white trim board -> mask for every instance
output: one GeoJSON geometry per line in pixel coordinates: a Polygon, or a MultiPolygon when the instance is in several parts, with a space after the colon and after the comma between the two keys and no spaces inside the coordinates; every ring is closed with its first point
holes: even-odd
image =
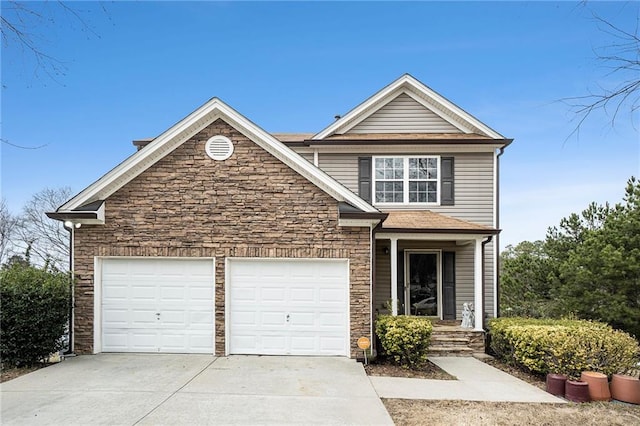
{"type": "Polygon", "coordinates": [[[213,98],[182,120],[156,138],[143,149],[135,153],[78,194],[59,208],[59,212],[70,211],[89,202],[99,199],[105,199],[143,172],[214,121],[220,118],[288,166],[324,191],[338,201],[345,201],[366,212],[378,212],[378,210],[285,145],[217,98],[213,98]]]}

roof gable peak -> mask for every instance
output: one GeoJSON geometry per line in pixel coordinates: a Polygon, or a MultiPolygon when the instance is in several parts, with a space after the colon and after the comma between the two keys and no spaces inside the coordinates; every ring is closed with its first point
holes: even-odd
{"type": "Polygon", "coordinates": [[[504,137],[492,129],[409,74],[405,74],[383,88],[317,134],[313,136],[312,140],[320,140],[335,134],[342,134],[346,133],[404,94],[417,102],[451,128],[457,129],[461,133],[476,133],[494,139],[504,139],[504,137]]]}

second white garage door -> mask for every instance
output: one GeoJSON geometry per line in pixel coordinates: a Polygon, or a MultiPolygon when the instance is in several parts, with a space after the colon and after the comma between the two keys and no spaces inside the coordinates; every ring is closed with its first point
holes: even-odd
{"type": "Polygon", "coordinates": [[[229,259],[227,269],[229,354],[293,355],[334,355],[349,356],[349,269],[347,260],[229,259]]]}

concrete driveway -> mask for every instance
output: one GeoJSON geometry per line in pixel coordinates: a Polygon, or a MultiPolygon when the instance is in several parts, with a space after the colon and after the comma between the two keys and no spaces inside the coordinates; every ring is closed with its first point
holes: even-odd
{"type": "Polygon", "coordinates": [[[203,355],[185,355],[102,354],[77,357],[1,384],[2,424],[105,424],[114,425],[157,424],[186,425],[199,424],[394,424],[378,397],[360,364],[345,358],[236,356],[221,358],[203,355]]]}

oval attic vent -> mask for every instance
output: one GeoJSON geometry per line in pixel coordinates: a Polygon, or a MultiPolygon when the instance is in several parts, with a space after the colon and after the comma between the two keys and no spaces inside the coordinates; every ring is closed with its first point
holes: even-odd
{"type": "Polygon", "coordinates": [[[232,155],[234,148],[231,140],[226,137],[221,135],[217,135],[210,138],[207,142],[205,146],[205,151],[207,155],[211,158],[215,160],[226,160],[232,155]]]}

